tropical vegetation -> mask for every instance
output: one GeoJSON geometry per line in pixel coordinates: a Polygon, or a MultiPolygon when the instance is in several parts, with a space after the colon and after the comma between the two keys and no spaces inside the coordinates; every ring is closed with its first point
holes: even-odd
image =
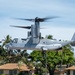
{"type": "MultiPolygon", "coordinates": [[[[61,67],[62,64],[71,65],[74,63],[74,55],[71,49],[70,45],[68,45],[62,48],[63,49],[58,51],[53,50],[43,51],[35,50],[29,54],[28,54],[26,50],[21,50],[23,51],[19,50],[9,51],[4,47],[6,43],[10,42],[12,39],[9,35],[7,35],[2,45],[0,45],[0,66],[2,64],[14,62],[12,63],[19,63],[19,67],[22,65],[18,62],[22,62],[28,65],[31,70],[35,70],[35,74],[38,75],[42,75],[48,73],[51,75],[54,75],[54,71],[55,71],[57,65],[60,65],[61,67]],[[16,51],[17,51],[18,52],[16,54],[16,51]]],[[[47,35],[46,38],[51,39],[53,39],[53,36],[51,35],[47,35]]]]}

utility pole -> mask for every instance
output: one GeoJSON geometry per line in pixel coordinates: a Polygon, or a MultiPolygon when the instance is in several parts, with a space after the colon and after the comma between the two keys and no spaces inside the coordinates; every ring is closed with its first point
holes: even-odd
{"type": "MultiPolygon", "coordinates": [[[[46,50],[42,50],[42,53],[45,64],[45,68],[47,69],[47,59],[46,50]]],[[[45,75],[47,75],[47,72],[45,72],[45,75]]]]}
{"type": "Polygon", "coordinates": [[[63,72],[62,66],[63,60],[62,55],[63,57],[63,50],[61,50],[61,58],[60,69],[60,75],[62,75],[62,70],[63,72]]]}

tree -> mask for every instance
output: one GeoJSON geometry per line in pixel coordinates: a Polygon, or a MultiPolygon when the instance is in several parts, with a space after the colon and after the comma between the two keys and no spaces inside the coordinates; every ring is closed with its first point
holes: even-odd
{"type": "Polygon", "coordinates": [[[8,44],[11,40],[11,37],[8,35],[7,35],[4,42],[3,43],[2,48],[7,42],[8,44]]]}
{"type": "Polygon", "coordinates": [[[41,74],[42,72],[43,66],[42,68],[43,64],[42,66],[41,61],[43,61],[42,55],[42,51],[40,51],[36,50],[38,51],[34,50],[30,55],[31,60],[35,68],[35,74],[39,74],[43,75],[41,74]],[[39,62],[41,63],[38,63],[39,62]]]}
{"type": "MultiPolygon", "coordinates": [[[[46,59],[45,59],[42,57],[42,51],[38,51],[38,50],[33,51],[30,55],[33,62],[34,61],[37,62],[40,61],[43,64],[41,65],[42,68],[45,68],[45,62],[47,64],[47,70],[48,70],[48,72],[50,73],[50,75],[54,75],[54,72],[56,68],[56,65],[58,65],[59,64],[60,65],[62,60],[63,60],[62,64],[72,64],[74,60],[73,53],[70,48],[68,48],[67,46],[63,47],[63,51],[62,51],[63,53],[61,53],[61,51],[54,51],[54,50],[51,50],[51,51],[46,51],[46,59]],[[62,55],[62,54],[64,54],[62,55]],[[47,62],[47,63],[46,62],[47,62]],[[44,65],[44,66],[43,66],[44,65]]],[[[41,70],[40,71],[41,71],[41,70]]]]}
{"type": "Polygon", "coordinates": [[[54,75],[54,72],[57,64],[60,62],[61,58],[58,53],[59,52],[57,52],[53,50],[54,51],[47,51],[47,67],[50,74],[50,75],[54,75]]]}
{"type": "Polygon", "coordinates": [[[2,56],[6,56],[6,51],[0,44],[0,55],[2,56]]]}
{"type": "Polygon", "coordinates": [[[11,41],[11,37],[8,35],[7,35],[2,45],[0,45],[0,55],[2,56],[6,56],[7,53],[5,48],[4,50],[4,48],[5,44],[10,42],[11,41]]]}
{"type": "Polygon", "coordinates": [[[24,63],[21,61],[18,62],[19,71],[20,71],[22,66],[24,63]]]}
{"type": "Polygon", "coordinates": [[[63,64],[72,64],[74,61],[74,54],[70,48],[71,47],[66,46],[64,48],[63,46],[62,52],[62,56],[63,64]]]}
{"type": "Polygon", "coordinates": [[[53,39],[53,36],[51,35],[46,35],[46,38],[49,39],[53,39]]]}

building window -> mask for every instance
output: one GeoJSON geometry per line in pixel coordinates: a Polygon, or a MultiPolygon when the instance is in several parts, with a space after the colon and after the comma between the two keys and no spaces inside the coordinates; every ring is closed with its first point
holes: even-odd
{"type": "Polygon", "coordinates": [[[9,70],[9,75],[13,75],[17,74],[17,70],[9,70]]]}
{"type": "Polygon", "coordinates": [[[18,74],[21,75],[33,75],[31,74],[27,71],[22,71],[18,74]]]}
{"type": "Polygon", "coordinates": [[[75,75],[75,69],[73,72],[73,75],[75,75]]]}
{"type": "Polygon", "coordinates": [[[3,70],[0,70],[0,74],[3,74],[3,70]]]}

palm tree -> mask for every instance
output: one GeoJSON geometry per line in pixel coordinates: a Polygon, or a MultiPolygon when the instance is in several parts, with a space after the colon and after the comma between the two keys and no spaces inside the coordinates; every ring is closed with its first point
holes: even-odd
{"type": "Polygon", "coordinates": [[[8,35],[7,35],[4,42],[3,41],[2,47],[3,47],[7,44],[5,43],[9,43],[11,41],[11,37],[8,35]]]}
{"type": "Polygon", "coordinates": [[[21,61],[18,62],[19,71],[21,71],[21,67],[24,63],[21,61]]]}

